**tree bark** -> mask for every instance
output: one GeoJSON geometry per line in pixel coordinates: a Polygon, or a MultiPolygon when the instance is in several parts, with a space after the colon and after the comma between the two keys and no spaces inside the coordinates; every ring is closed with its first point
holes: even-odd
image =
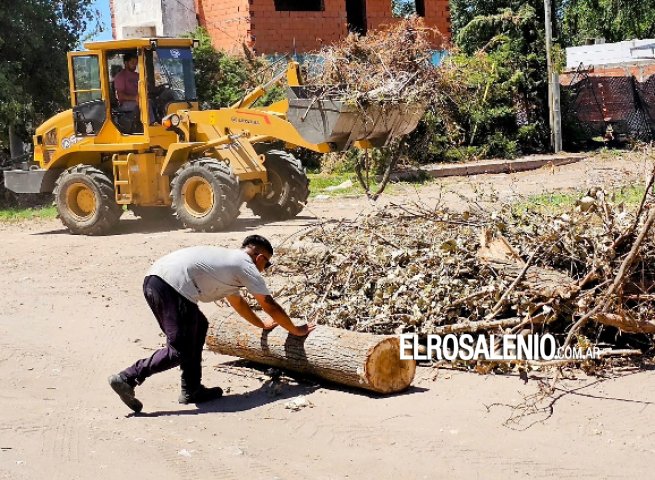
{"type": "Polygon", "coordinates": [[[340,384],[369,390],[380,393],[391,393],[403,391],[409,387],[414,377],[416,366],[415,361],[400,360],[400,337],[390,336],[381,336],[365,333],[360,333],[319,325],[308,337],[294,337],[280,327],[268,332],[263,331],[248,324],[243,320],[230,318],[214,318],[207,339],[207,346],[212,352],[239,357],[271,366],[320,377],[340,384]]]}

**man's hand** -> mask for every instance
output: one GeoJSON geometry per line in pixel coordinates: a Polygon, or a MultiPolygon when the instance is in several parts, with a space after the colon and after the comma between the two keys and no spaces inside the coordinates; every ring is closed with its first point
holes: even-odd
{"type": "Polygon", "coordinates": [[[306,336],[310,333],[316,328],[316,324],[312,323],[307,323],[307,324],[300,326],[294,327],[294,331],[290,332],[292,335],[302,337],[306,336]]]}
{"type": "Polygon", "coordinates": [[[292,335],[300,337],[306,336],[315,329],[316,325],[311,323],[301,326],[295,326],[292,321],[282,307],[275,301],[271,295],[252,294],[253,295],[264,311],[278,324],[285,329],[292,335]]]}
{"type": "Polygon", "coordinates": [[[263,320],[262,323],[264,324],[263,329],[265,331],[270,331],[274,329],[274,328],[278,326],[278,323],[270,319],[266,320],[263,320]]]}

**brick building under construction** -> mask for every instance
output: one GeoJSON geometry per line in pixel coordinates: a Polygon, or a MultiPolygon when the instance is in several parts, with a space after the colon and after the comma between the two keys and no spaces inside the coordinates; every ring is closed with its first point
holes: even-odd
{"type": "MultiPolygon", "coordinates": [[[[244,43],[259,54],[269,54],[293,52],[303,53],[319,49],[322,45],[336,42],[346,37],[349,32],[365,33],[399,20],[393,16],[391,0],[111,0],[113,37],[117,39],[141,36],[178,36],[189,32],[199,25],[205,27],[211,36],[215,47],[230,52],[240,52],[244,43]]],[[[433,37],[433,47],[437,50],[441,48],[444,40],[450,40],[450,13],[448,0],[414,0],[416,13],[424,19],[426,26],[436,29],[440,34],[433,37]]]]}

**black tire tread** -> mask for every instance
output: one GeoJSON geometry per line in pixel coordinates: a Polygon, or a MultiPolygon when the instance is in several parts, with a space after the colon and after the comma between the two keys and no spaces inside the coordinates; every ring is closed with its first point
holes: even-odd
{"type": "Polygon", "coordinates": [[[72,167],[63,172],[56,181],[54,191],[54,204],[58,211],[60,220],[71,233],[93,236],[104,235],[111,231],[117,224],[123,212],[122,206],[116,203],[113,181],[105,172],[91,165],[80,164],[72,167]],[[65,203],[60,196],[62,187],[73,176],[83,176],[94,184],[98,189],[100,196],[98,200],[100,212],[96,221],[89,225],[83,225],[76,222],[63,211],[66,207],[65,203]]]}
{"type": "Polygon", "coordinates": [[[209,232],[223,230],[233,223],[239,214],[239,185],[237,177],[233,174],[228,164],[209,157],[204,157],[197,160],[190,161],[182,165],[176,173],[171,183],[171,189],[172,209],[174,214],[184,227],[198,231],[209,232]],[[219,199],[219,209],[208,219],[199,219],[185,213],[181,195],[181,188],[180,179],[195,171],[197,173],[206,173],[215,179],[220,186],[220,190],[215,197],[219,199]]]}
{"type": "Polygon", "coordinates": [[[288,184],[288,194],[281,198],[278,198],[276,203],[272,203],[263,197],[258,195],[247,203],[247,207],[251,209],[254,214],[266,220],[284,220],[294,218],[304,209],[309,193],[309,180],[300,160],[290,153],[282,150],[271,149],[264,153],[266,157],[265,164],[266,168],[274,171],[288,184]]]}

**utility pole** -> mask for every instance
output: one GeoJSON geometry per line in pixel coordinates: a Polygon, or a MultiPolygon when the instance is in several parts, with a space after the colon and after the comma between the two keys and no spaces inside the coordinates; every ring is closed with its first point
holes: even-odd
{"type": "Polygon", "coordinates": [[[548,90],[548,96],[549,122],[551,134],[551,147],[556,154],[562,150],[562,142],[560,100],[560,94],[559,75],[554,72],[552,57],[552,15],[551,0],[544,0],[545,18],[545,33],[547,64],[548,90]]]}
{"type": "Polygon", "coordinates": [[[16,133],[14,125],[9,125],[9,134],[10,154],[11,158],[15,158],[21,156],[24,152],[23,150],[24,146],[22,141],[16,133]]]}

